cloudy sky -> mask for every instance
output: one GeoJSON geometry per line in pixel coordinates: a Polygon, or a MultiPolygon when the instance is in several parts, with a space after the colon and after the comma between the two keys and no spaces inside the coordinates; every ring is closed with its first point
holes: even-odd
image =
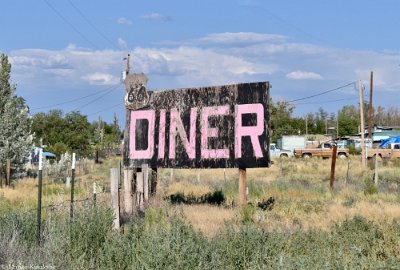
{"type": "Polygon", "coordinates": [[[122,120],[125,114],[122,102],[124,90],[120,78],[125,66],[124,57],[130,52],[132,65],[131,72],[145,72],[149,78],[149,88],[153,90],[226,84],[243,82],[270,81],[272,85],[271,95],[274,100],[299,100],[293,103],[296,107],[295,114],[300,117],[321,107],[330,112],[335,112],[345,104],[358,105],[358,93],[353,83],[361,79],[365,87],[364,98],[369,98],[369,73],[374,70],[374,104],[383,106],[398,105],[400,101],[400,52],[399,47],[400,11],[400,1],[394,0],[369,1],[353,0],[320,1],[312,0],[284,0],[280,1],[242,0],[195,1],[161,0],[136,1],[74,0],[18,0],[2,2],[0,21],[0,52],[9,55],[12,66],[12,80],[17,86],[17,94],[25,98],[33,113],[60,107],[64,112],[79,110],[93,120],[100,116],[110,122],[115,111],[122,120]],[[305,99],[310,96],[337,88],[327,94],[305,99]]]}

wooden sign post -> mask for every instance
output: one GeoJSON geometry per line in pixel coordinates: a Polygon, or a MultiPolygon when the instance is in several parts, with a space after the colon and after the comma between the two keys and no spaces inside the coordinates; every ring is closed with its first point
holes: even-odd
{"type": "MultiPolygon", "coordinates": [[[[262,82],[195,88],[168,90],[152,92],[146,90],[147,77],[143,74],[128,74],[125,82],[126,90],[125,104],[127,109],[126,118],[124,161],[125,168],[141,168],[141,173],[136,178],[139,193],[143,192],[143,198],[139,199],[139,203],[148,201],[148,189],[147,168],[239,168],[239,199],[240,205],[246,203],[246,168],[270,167],[269,147],[270,137],[269,90],[271,85],[267,82],[262,82]]],[[[151,191],[155,193],[155,187],[152,180],[151,191]]]]}

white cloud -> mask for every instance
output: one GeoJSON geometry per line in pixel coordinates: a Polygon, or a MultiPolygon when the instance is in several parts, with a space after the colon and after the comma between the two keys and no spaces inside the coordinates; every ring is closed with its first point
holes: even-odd
{"type": "Polygon", "coordinates": [[[126,25],[132,25],[132,21],[124,17],[119,17],[117,20],[118,25],[119,24],[126,25]]]}
{"type": "Polygon", "coordinates": [[[321,75],[317,73],[313,72],[303,71],[294,71],[287,74],[286,73],[286,77],[289,79],[296,80],[319,80],[323,79],[321,75]]]}
{"type": "Polygon", "coordinates": [[[280,43],[285,42],[287,38],[281,35],[267,34],[262,34],[250,32],[234,32],[236,33],[228,32],[223,33],[218,33],[210,34],[205,37],[198,40],[198,41],[211,44],[247,44],[267,42],[276,42],[280,43]]]}
{"type": "Polygon", "coordinates": [[[119,37],[117,40],[118,44],[120,48],[125,49],[128,47],[127,42],[123,39],[119,37]]]}
{"type": "Polygon", "coordinates": [[[142,16],[143,19],[153,21],[159,21],[164,22],[171,21],[172,19],[172,17],[165,15],[164,15],[157,13],[150,13],[152,14],[147,14],[142,16]]]}
{"type": "Polygon", "coordinates": [[[97,73],[89,74],[88,74],[82,77],[83,79],[87,81],[91,84],[94,85],[114,85],[118,83],[119,83],[119,78],[107,73],[101,73],[95,72],[97,73]]]}
{"type": "MultiPolygon", "coordinates": [[[[133,72],[145,72],[149,78],[149,88],[165,89],[256,81],[270,81],[273,86],[271,93],[273,99],[277,96],[291,100],[340,86],[359,79],[368,84],[370,71],[374,70],[375,98],[379,101],[387,93],[393,93],[400,88],[398,77],[400,70],[398,61],[400,52],[380,52],[330,48],[309,44],[294,43],[284,36],[253,33],[216,33],[194,40],[181,42],[177,45],[173,44],[148,47],[135,47],[131,53],[133,72]]],[[[56,92],[66,88],[85,91],[92,85],[105,85],[118,83],[121,72],[124,68],[123,58],[126,54],[125,41],[119,38],[120,50],[93,50],[78,47],[72,44],[60,50],[27,49],[14,51],[9,54],[12,65],[13,82],[18,83],[18,89],[35,89],[30,91],[35,94],[39,91],[56,92]]],[[[350,87],[342,91],[348,95],[358,94],[350,87]]],[[[323,100],[339,98],[326,95],[323,100]]]]}

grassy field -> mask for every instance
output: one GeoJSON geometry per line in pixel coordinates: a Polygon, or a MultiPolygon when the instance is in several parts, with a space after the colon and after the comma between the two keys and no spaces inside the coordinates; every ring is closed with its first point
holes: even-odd
{"type": "Polygon", "coordinates": [[[157,195],[153,197],[145,215],[138,215],[125,225],[122,234],[111,230],[112,218],[109,208],[109,168],[118,166],[119,160],[110,160],[101,165],[89,166],[84,170],[79,171],[76,180],[76,215],[73,220],[69,220],[69,189],[62,183],[54,183],[44,178],[43,199],[43,212],[44,227],[42,248],[37,249],[35,243],[37,191],[37,180],[24,179],[14,183],[13,188],[0,189],[0,265],[50,265],[57,269],[178,269],[194,268],[199,269],[311,269],[344,269],[359,269],[383,267],[400,268],[400,163],[396,161],[379,161],[379,177],[377,186],[373,180],[373,162],[369,163],[367,168],[362,168],[360,158],[354,155],[348,160],[337,160],[335,189],[329,190],[330,160],[314,159],[277,159],[271,168],[247,170],[248,206],[238,207],[238,169],[178,170],[160,169],[157,195]],[[96,208],[92,201],[92,184],[97,183],[99,194],[96,208]],[[273,201],[267,210],[263,210],[257,205],[268,200],[273,201]],[[215,198],[225,198],[221,205],[209,204],[215,198]]]}

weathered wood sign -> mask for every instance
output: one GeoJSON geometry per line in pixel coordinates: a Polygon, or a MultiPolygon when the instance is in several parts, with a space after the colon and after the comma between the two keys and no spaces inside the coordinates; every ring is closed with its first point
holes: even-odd
{"type": "MultiPolygon", "coordinates": [[[[229,85],[148,92],[148,100],[139,106],[132,106],[137,110],[127,110],[127,127],[125,135],[124,160],[126,166],[131,167],[147,163],[151,167],[190,168],[220,168],[237,167],[241,168],[266,167],[270,166],[269,145],[270,136],[269,93],[270,84],[266,82],[229,85]]],[[[137,84],[136,88],[143,90],[143,84],[137,84]]]]}

